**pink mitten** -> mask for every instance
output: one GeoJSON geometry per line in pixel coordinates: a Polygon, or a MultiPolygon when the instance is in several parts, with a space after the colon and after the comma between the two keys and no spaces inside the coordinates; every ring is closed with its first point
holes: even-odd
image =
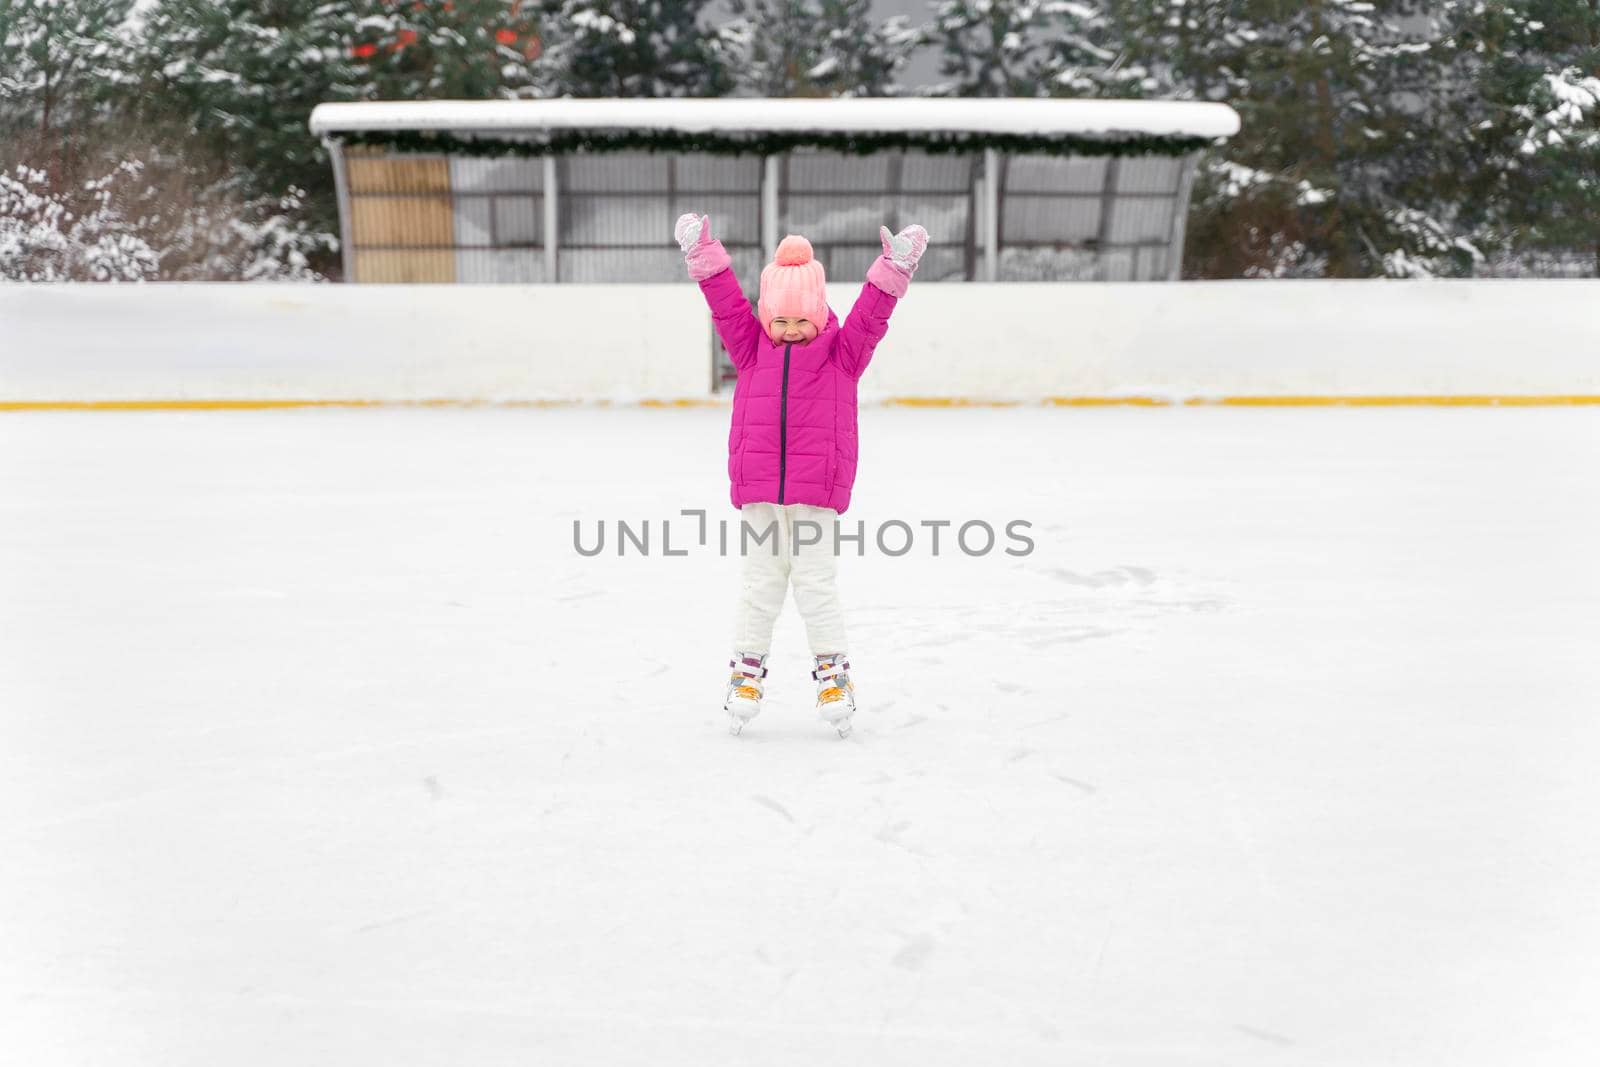
{"type": "Polygon", "coordinates": [[[693,280],[702,281],[717,274],[731,266],[731,258],[718,240],[711,237],[708,216],[685,213],[678,218],[674,230],[674,235],[683,252],[689,273],[693,280]]]}
{"type": "Polygon", "coordinates": [[[892,237],[886,227],[880,227],[880,237],[884,252],[868,269],[867,281],[892,296],[899,298],[904,296],[920,259],[928,244],[928,234],[922,226],[913,223],[892,237]]]}

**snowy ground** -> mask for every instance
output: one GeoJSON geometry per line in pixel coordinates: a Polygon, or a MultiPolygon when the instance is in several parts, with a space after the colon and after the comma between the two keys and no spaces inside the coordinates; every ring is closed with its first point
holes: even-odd
{"type": "Polygon", "coordinates": [[[661,519],[699,505],[726,519],[726,411],[603,409],[7,414],[0,430],[0,1048],[28,1067],[623,1064],[1588,1065],[1600,1043],[1600,724],[1600,409],[868,409],[854,519],[1031,520],[1034,555],[845,557],[841,577],[863,714],[847,742],[813,719],[802,632],[791,601],[778,633],[768,711],[734,739],[719,712],[738,561],[694,546],[686,557],[579,557],[570,521],[661,519]]]}

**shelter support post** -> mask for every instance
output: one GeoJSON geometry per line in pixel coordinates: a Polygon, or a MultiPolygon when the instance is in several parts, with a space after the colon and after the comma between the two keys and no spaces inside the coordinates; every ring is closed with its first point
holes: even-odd
{"type": "Polygon", "coordinates": [[[760,260],[774,254],[778,242],[779,168],[779,158],[775,156],[765,156],[764,161],[761,191],[761,233],[762,249],[760,260]]]}
{"type": "Polygon", "coordinates": [[[559,192],[557,184],[557,162],[555,156],[547,154],[543,157],[544,259],[545,281],[552,284],[558,281],[559,225],[559,192]]]}
{"type": "Polygon", "coordinates": [[[1180,281],[1185,246],[1187,219],[1193,187],[1202,153],[1197,151],[1187,154],[1183,159],[1173,211],[1173,220],[1168,257],[1167,281],[1180,281]]]}
{"type": "Polygon", "coordinates": [[[355,259],[352,246],[352,223],[348,175],[342,139],[334,137],[324,137],[322,141],[331,158],[336,188],[336,202],[339,219],[340,237],[341,274],[345,282],[355,282],[355,259]]]}
{"type": "Polygon", "coordinates": [[[984,280],[991,282],[998,281],[999,154],[997,150],[985,148],[984,153],[984,178],[982,186],[982,211],[984,262],[984,280]]]}

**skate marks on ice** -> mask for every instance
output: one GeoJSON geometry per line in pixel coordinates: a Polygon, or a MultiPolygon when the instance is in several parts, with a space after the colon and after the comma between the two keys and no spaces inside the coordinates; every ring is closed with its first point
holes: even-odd
{"type": "Polygon", "coordinates": [[[1279,1034],[1240,1024],[1233,1024],[1233,1029],[1258,1040],[1280,1047],[1292,1047],[1297,1043],[1293,1040],[1279,1034]]]}
{"type": "MultiPolygon", "coordinates": [[[[930,605],[901,604],[891,607],[854,609],[866,625],[892,624],[906,632],[898,643],[920,664],[942,663],[945,649],[970,642],[974,632],[1038,652],[1084,643],[1125,637],[1172,617],[1224,612],[1236,606],[1234,598],[1216,588],[1217,582],[1160,574],[1152,568],[1127,564],[1089,571],[1016,563],[999,589],[976,591],[966,603],[930,605]],[[949,625],[952,607],[959,613],[959,625],[949,625]]],[[[1034,690],[1015,679],[998,679],[996,689],[1013,697],[1029,695],[1034,690]]]]}
{"type": "Polygon", "coordinates": [[[1049,772],[1050,777],[1069,785],[1089,795],[1098,792],[1098,787],[1087,782],[1065,775],[1053,772],[1049,772]]]}
{"type": "Polygon", "coordinates": [[[1232,599],[1177,576],[1161,576],[1150,568],[1128,565],[1119,565],[1085,574],[1061,567],[1046,567],[1038,573],[1066,585],[1096,592],[1107,591],[1108,596],[1089,598],[1090,602],[1143,617],[1181,612],[1217,612],[1232,607],[1232,599]]]}
{"type": "Polygon", "coordinates": [[[1068,584],[1085,586],[1091,588],[1102,588],[1108,586],[1119,586],[1133,583],[1146,587],[1156,581],[1154,573],[1146,568],[1127,566],[1118,566],[1086,575],[1078,574],[1064,568],[1050,568],[1042,572],[1068,584]]]}
{"type": "Polygon", "coordinates": [[[750,797],[754,802],[778,814],[792,824],[796,824],[794,817],[782,804],[765,795],[755,794],[750,797]]]}

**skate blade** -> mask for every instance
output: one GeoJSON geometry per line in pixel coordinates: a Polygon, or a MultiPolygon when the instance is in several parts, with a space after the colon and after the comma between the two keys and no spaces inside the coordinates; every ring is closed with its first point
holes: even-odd
{"type": "Polygon", "coordinates": [[[737,736],[746,724],[758,715],[760,711],[760,706],[757,702],[735,699],[724,705],[724,711],[730,716],[730,733],[737,736]]]}

